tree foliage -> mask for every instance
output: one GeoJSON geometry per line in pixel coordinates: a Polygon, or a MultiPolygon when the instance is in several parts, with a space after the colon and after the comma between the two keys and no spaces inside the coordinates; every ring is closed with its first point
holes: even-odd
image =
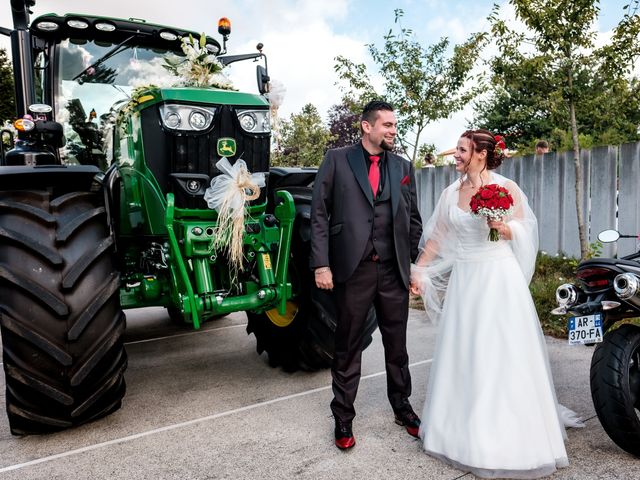
{"type": "MultiPolygon", "coordinates": [[[[538,139],[547,139],[555,150],[573,149],[568,100],[574,99],[580,146],[586,148],[591,146],[639,140],[638,129],[640,122],[640,82],[629,74],[635,57],[633,37],[638,35],[638,24],[631,21],[632,16],[626,16],[616,30],[610,43],[599,49],[593,49],[593,33],[590,28],[598,13],[597,2],[589,0],[584,2],[581,15],[586,16],[582,23],[576,16],[558,17],[554,28],[534,33],[533,38],[525,33],[517,34],[507,29],[496,10],[491,17],[493,30],[499,44],[499,54],[490,61],[491,77],[489,95],[475,102],[474,126],[485,128],[508,135],[510,147],[518,149],[522,153],[530,153],[538,139]],[[572,47],[566,40],[562,46],[557,38],[564,22],[574,28],[580,24],[584,30],[583,34],[567,31],[577,41],[572,47]],[[572,74],[573,87],[570,91],[567,87],[570,70],[572,74]]],[[[564,6],[558,5],[544,13],[534,15],[530,22],[536,28],[542,28],[542,22],[552,21],[564,6]]],[[[529,5],[521,11],[523,15],[531,15],[534,7],[529,5]]],[[[555,6],[558,2],[539,2],[515,2],[516,3],[551,4],[555,6]]]]}
{"type": "Polygon", "coordinates": [[[346,98],[344,98],[342,102],[331,107],[328,112],[329,130],[333,138],[329,144],[329,148],[338,148],[354,144],[359,141],[361,136],[360,127],[360,113],[362,109],[358,105],[346,98]]]}
{"type": "Polygon", "coordinates": [[[280,127],[280,142],[278,148],[272,155],[272,165],[287,166],[318,166],[321,162],[330,142],[333,138],[328,128],[324,125],[316,107],[311,104],[307,104],[302,109],[300,113],[292,114],[289,120],[283,120],[280,127]]]}
{"type": "MultiPolygon", "coordinates": [[[[471,88],[467,84],[479,53],[486,40],[486,34],[473,34],[467,42],[452,47],[452,53],[449,57],[450,43],[447,38],[443,38],[433,45],[425,47],[414,38],[412,30],[400,27],[398,31],[390,29],[381,48],[373,44],[367,45],[369,52],[379,71],[384,83],[382,92],[377,92],[373,87],[366,65],[358,64],[343,56],[336,57],[335,71],[345,84],[346,96],[355,103],[363,103],[374,98],[384,98],[394,105],[398,119],[399,142],[414,162],[417,160],[421,135],[428,124],[448,116],[464,107],[481,90],[478,81],[471,88]]],[[[403,14],[402,9],[395,9],[395,24],[398,28],[403,14]]]]}
{"type": "Polygon", "coordinates": [[[492,94],[475,106],[480,113],[475,121],[477,125],[499,131],[511,137],[512,142],[526,148],[535,138],[550,137],[556,142],[556,147],[570,144],[573,151],[576,176],[576,203],[581,249],[583,258],[587,255],[588,247],[582,204],[582,173],[579,161],[580,141],[593,144],[617,140],[634,140],[638,138],[638,80],[629,76],[640,53],[640,18],[636,12],[639,0],[634,0],[626,6],[623,18],[614,30],[611,42],[596,49],[594,23],[599,14],[599,0],[509,0],[515,9],[516,16],[526,27],[525,31],[514,30],[500,14],[500,7],[496,6],[489,19],[492,33],[497,45],[497,53],[490,61],[492,94]]]}
{"type": "Polygon", "coordinates": [[[12,66],[5,49],[0,49],[0,124],[6,120],[13,119],[15,116],[15,93],[12,66]]]}

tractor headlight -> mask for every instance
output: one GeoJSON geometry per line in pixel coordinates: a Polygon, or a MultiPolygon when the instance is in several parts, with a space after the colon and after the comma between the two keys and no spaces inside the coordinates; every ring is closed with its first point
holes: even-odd
{"type": "Polygon", "coordinates": [[[202,131],[208,129],[211,125],[217,110],[213,107],[199,107],[183,105],[166,104],[160,106],[160,112],[162,123],[164,127],[172,130],[189,131],[202,131]]]}
{"type": "Polygon", "coordinates": [[[60,27],[57,23],[49,21],[43,21],[36,24],[36,28],[43,31],[47,32],[51,32],[56,30],[60,27]]]}
{"type": "Polygon", "coordinates": [[[217,46],[213,44],[206,44],[205,47],[210,53],[215,54],[217,55],[220,51],[220,47],[217,46]]]}
{"type": "Polygon", "coordinates": [[[207,119],[204,113],[200,111],[195,111],[190,114],[189,119],[189,123],[192,128],[196,130],[201,130],[205,129],[208,125],[207,119]]]}
{"type": "Polygon", "coordinates": [[[241,126],[246,132],[253,133],[265,133],[270,132],[270,114],[268,110],[246,110],[242,109],[236,111],[241,126]]]}
{"type": "Polygon", "coordinates": [[[178,35],[173,32],[166,30],[160,32],[159,36],[165,40],[170,41],[174,41],[178,39],[178,35]]]}
{"type": "Polygon", "coordinates": [[[116,26],[112,24],[107,22],[99,22],[94,25],[97,30],[105,32],[111,32],[116,30],[116,26]]]}
{"type": "Polygon", "coordinates": [[[67,21],[67,25],[72,28],[77,29],[87,29],[89,25],[87,21],[80,19],[70,19],[67,21]]]}
{"type": "Polygon", "coordinates": [[[176,112],[169,112],[164,118],[165,125],[170,128],[175,129],[179,127],[181,122],[181,118],[180,117],[176,112]]]}
{"type": "Polygon", "coordinates": [[[252,112],[248,112],[243,114],[239,116],[239,120],[242,127],[245,131],[253,131],[257,124],[257,120],[255,116],[252,112]]]}

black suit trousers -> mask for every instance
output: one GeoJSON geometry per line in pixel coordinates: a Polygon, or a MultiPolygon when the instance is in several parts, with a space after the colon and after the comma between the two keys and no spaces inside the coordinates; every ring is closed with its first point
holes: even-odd
{"type": "Polygon", "coordinates": [[[401,409],[411,394],[411,383],[406,346],[406,338],[408,311],[408,291],[404,286],[395,260],[381,263],[370,261],[362,261],[347,282],[335,284],[334,290],[337,312],[337,323],[335,339],[335,354],[332,369],[334,399],[331,403],[331,409],[335,418],[347,423],[352,421],[355,415],[354,405],[361,374],[361,362],[364,326],[368,310],[373,303],[376,308],[378,324],[381,334],[384,347],[388,397],[394,411],[401,409]]]}

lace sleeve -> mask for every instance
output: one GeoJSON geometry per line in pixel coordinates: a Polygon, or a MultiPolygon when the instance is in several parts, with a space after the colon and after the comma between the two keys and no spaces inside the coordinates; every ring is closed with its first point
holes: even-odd
{"type": "Polygon", "coordinates": [[[450,217],[450,210],[458,182],[456,182],[443,191],[433,213],[425,225],[419,247],[420,252],[415,265],[412,265],[412,282],[419,287],[425,307],[427,317],[434,323],[438,321],[447,287],[450,274],[456,254],[457,239],[452,233],[450,217]]]}

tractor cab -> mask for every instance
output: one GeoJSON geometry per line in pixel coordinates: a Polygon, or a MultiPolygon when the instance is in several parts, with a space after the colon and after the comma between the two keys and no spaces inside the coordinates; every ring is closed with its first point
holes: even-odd
{"type": "MultiPolygon", "coordinates": [[[[111,19],[72,14],[61,16],[50,14],[35,19],[30,26],[34,70],[33,81],[33,102],[51,105],[53,109],[53,119],[62,125],[67,144],[60,150],[60,163],[66,164],[94,165],[105,171],[113,161],[113,130],[117,115],[134,97],[136,88],[145,87],[163,88],[181,86],[175,72],[187,58],[182,47],[182,38],[189,38],[195,41],[203,52],[220,59],[222,66],[234,61],[264,57],[261,53],[229,57],[220,56],[224,51],[219,42],[211,37],[200,37],[198,33],[148,23],[138,19],[111,19]],[[170,65],[177,66],[172,74],[170,65]]],[[[180,118],[186,113],[164,106],[159,107],[168,119],[163,125],[171,132],[178,132],[187,135],[207,131],[216,112],[210,106],[204,105],[198,109],[187,113],[188,118],[180,118]]],[[[230,31],[230,21],[221,18],[220,27],[225,43],[230,31]]],[[[260,65],[261,80],[268,79],[265,69],[260,65]]],[[[218,85],[224,89],[233,88],[229,83],[218,85]]],[[[268,167],[261,161],[263,170],[268,167]]],[[[266,88],[263,83],[261,87],[264,93],[266,88]]],[[[264,100],[256,103],[266,105],[264,100]]]]}

